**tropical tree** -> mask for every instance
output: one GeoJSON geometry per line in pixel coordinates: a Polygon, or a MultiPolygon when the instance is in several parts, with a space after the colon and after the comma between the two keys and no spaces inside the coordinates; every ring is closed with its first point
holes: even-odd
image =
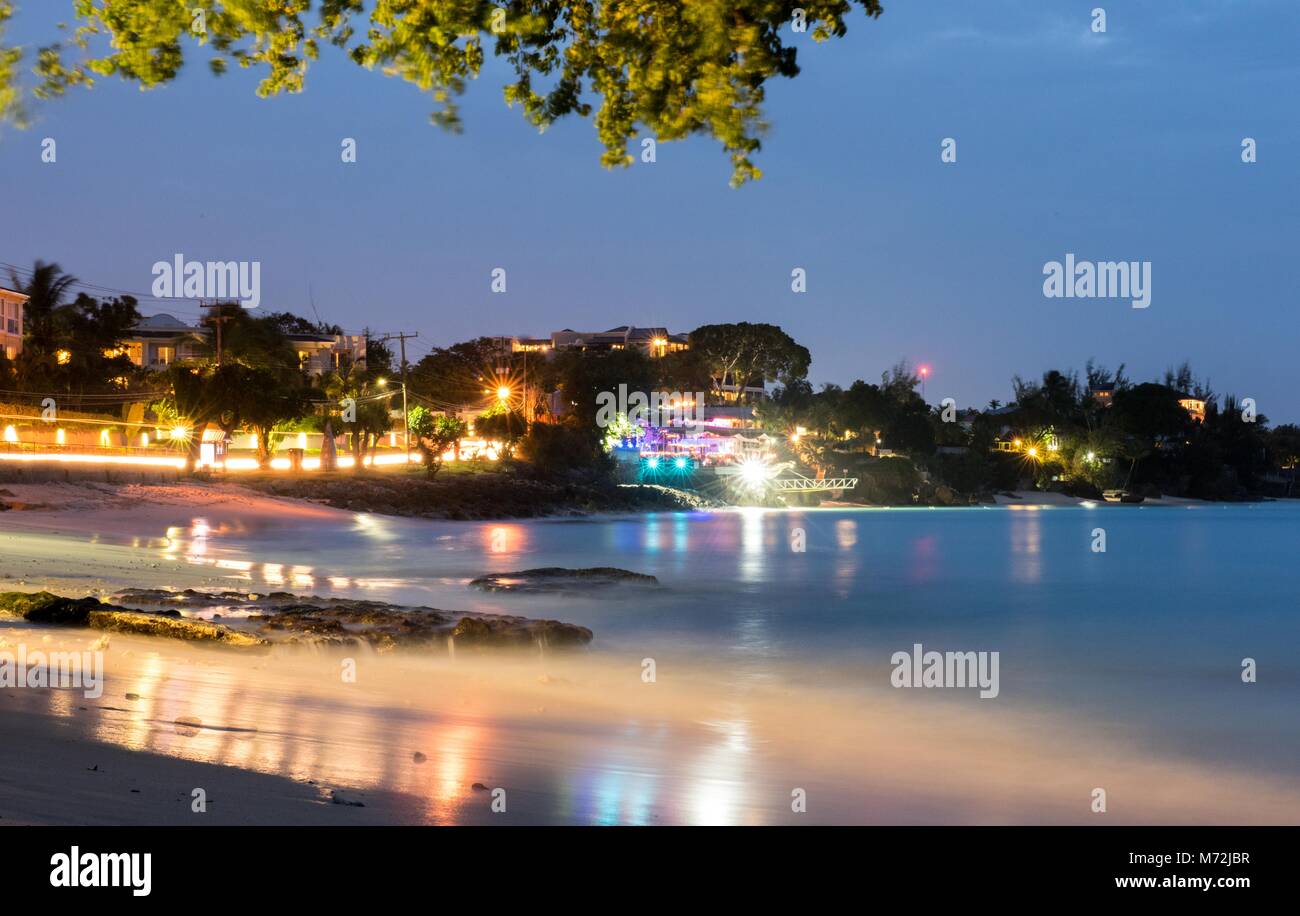
{"type": "Polygon", "coordinates": [[[275,326],[284,334],[321,335],[340,335],[344,333],[341,326],[320,321],[314,322],[292,313],[286,311],[269,313],[263,316],[267,321],[275,326]]]}
{"type": "Polygon", "coordinates": [[[198,465],[201,444],[208,426],[215,424],[228,431],[236,425],[242,388],[239,377],[244,372],[243,368],[233,364],[222,366],[173,364],[166,371],[164,376],[169,393],[152,405],[155,413],[187,431],[187,470],[192,472],[198,465]]]}
{"type": "Polygon", "coordinates": [[[301,374],[294,371],[274,368],[237,366],[229,368],[228,375],[234,376],[237,387],[239,421],[254,432],[259,467],[269,468],[272,452],[271,436],[274,432],[283,431],[291,424],[302,419],[312,407],[311,391],[301,374]]]}
{"type": "Polygon", "coordinates": [[[690,333],[690,344],[707,366],[715,391],[721,393],[728,386],[734,386],[738,399],[743,399],[745,386],[758,381],[787,383],[805,378],[811,362],[810,352],[795,341],[778,326],[768,324],[741,322],[703,326],[690,333]]]}
{"type": "Polygon", "coordinates": [[[354,471],[361,471],[366,454],[372,450],[378,439],[392,424],[390,402],[393,392],[379,383],[367,370],[358,364],[352,363],[324,376],[321,383],[321,388],[330,402],[328,419],[348,436],[350,449],[354,457],[354,471]]]}
{"type": "Polygon", "coordinates": [[[1131,483],[1138,464],[1167,442],[1178,438],[1186,431],[1189,421],[1187,413],[1179,402],[1179,392],[1159,383],[1142,383],[1115,393],[1107,420],[1120,435],[1118,453],[1131,462],[1123,485],[1126,489],[1131,483]]]}
{"type": "Polygon", "coordinates": [[[251,367],[296,371],[300,371],[300,359],[287,334],[285,313],[259,315],[236,303],[223,303],[210,308],[201,320],[202,324],[213,330],[205,346],[210,356],[223,363],[235,362],[251,367]]]}
{"type": "MultiPolygon", "coordinates": [[[[883,12],[879,0],[731,0],[725,3],[674,3],[651,0],[595,3],[580,0],[375,0],[368,14],[359,0],[320,0],[318,22],[309,22],[310,0],[256,5],[230,0],[115,0],[105,3],[76,2],[77,26],[68,41],[42,46],[37,61],[38,97],[49,98],[110,73],[149,89],[175,80],[188,56],[206,52],[211,71],[222,74],[231,63],[261,71],[260,97],[303,91],[310,65],[324,46],[335,45],[356,64],[400,77],[433,96],[433,123],[458,131],[462,126],[455,99],[478,77],[489,47],[513,75],[503,94],[540,130],[569,115],[593,116],[607,167],[631,165],[628,143],[647,134],[667,142],[702,133],[718,141],[731,159],[733,185],[762,176],[752,159],[766,126],[762,111],[767,80],[775,76],[791,78],[799,73],[796,44],[806,36],[790,32],[802,23],[816,42],[843,36],[855,5],[874,18],[883,12]]],[[[0,113],[14,118],[21,109],[12,51],[0,57],[0,113]]],[[[0,21],[9,8],[8,0],[0,0],[0,21]]]]}
{"type": "Polygon", "coordinates": [[[1268,450],[1276,467],[1282,471],[1288,471],[1286,496],[1292,496],[1295,486],[1296,471],[1300,464],[1300,426],[1293,424],[1282,424],[1271,430],[1268,439],[1268,450]]]}
{"type": "Polygon", "coordinates": [[[859,439],[870,443],[874,442],[876,435],[890,428],[903,406],[911,406],[918,415],[922,413],[924,405],[914,405],[910,386],[904,391],[897,388],[897,384],[876,386],[857,379],[842,395],[838,409],[839,427],[859,439]]]}
{"type": "Polygon", "coordinates": [[[411,368],[409,385],[411,392],[438,405],[453,409],[465,409],[483,405],[495,398],[496,389],[515,377],[508,348],[501,338],[481,337],[474,340],[456,343],[448,347],[435,347],[411,368]]]}
{"type": "Polygon", "coordinates": [[[441,467],[446,450],[457,447],[458,442],[466,433],[467,425],[458,418],[445,415],[437,415],[425,407],[417,405],[408,411],[409,428],[421,453],[427,475],[432,479],[441,467]]]}
{"type": "Polygon", "coordinates": [[[754,407],[755,416],[766,431],[788,437],[793,436],[799,428],[812,429],[814,425],[811,420],[813,406],[816,395],[810,383],[805,380],[793,380],[788,384],[775,388],[768,398],[760,400],[754,407]]]}
{"type": "Polygon", "coordinates": [[[511,457],[517,444],[528,433],[528,422],[521,413],[497,406],[475,419],[474,424],[475,434],[480,438],[498,443],[501,457],[511,457]]]}
{"type": "Polygon", "coordinates": [[[553,423],[533,423],[527,436],[521,439],[517,447],[518,457],[532,465],[534,474],[555,477],[570,477],[574,475],[608,474],[613,468],[612,460],[600,445],[594,443],[588,431],[580,428],[573,422],[553,423]]]}
{"type": "Polygon", "coordinates": [[[60,307],[55,314],[56,333],[59,352],[57,374],[60,388],[72,393],[83,393],[112,388],[124,388],[145,374],[134,365],[122,345],[140,319],[136,300],[129,296],[100,300],[82,293],[72,304],[60,307]]]}
{"type": "Polygon", "coordinates": [[[368,327],[364,332],[366,348],[366,367],[371,372],[386,375],[392,373],[395,356],[391,347],[383,339],[373,337],[368,327]]]}
{"type": "Polygon", "coordinates": [[[16,361],[19,380],[26,390],[47,391],[56,386],[59,342],[57,315],[72,285],[77,282],[76,278],[63,272],[58,264],[36,260],[28,280],[23,281],[14,270],[10,270],[10,287],[28,297],[24,305],[23,347],[16,361]]]}
{"type": "Polygon", "coordinates": [[[559,353],[541,370],[539,384],[545,389],[558,391],[564,414],[580,428],[589,431],[594,445],[604,432],[598,427],[599,397],[606,393],[616,394],[622,384],[629,393],[640,392],[647,396],[657,389],[658,379],[656,362],[638,349],[586,352],[575,350],[566,350],[559,353]]]}

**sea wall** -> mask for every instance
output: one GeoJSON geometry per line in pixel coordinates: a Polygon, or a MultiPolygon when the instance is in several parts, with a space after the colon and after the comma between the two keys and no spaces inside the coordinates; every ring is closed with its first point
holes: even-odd
{"type": "Polygon", "coordinates": [[[144,465],[108,465],[67,463],[55,461],[0,461],[0,483],[80,482],[84,481],[114,483],[151,483],[174,482],[183,478],[184,472],[176,467],[144,465]]]}

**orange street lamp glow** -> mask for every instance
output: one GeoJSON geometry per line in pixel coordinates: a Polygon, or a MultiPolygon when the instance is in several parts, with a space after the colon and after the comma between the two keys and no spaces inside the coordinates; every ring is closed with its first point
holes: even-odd
{"type": "Polygon", "coordinates": [[[500,401],[506,401],[510,399],[511,395],[511,389],[507,386],[502,386],[497,388],[496,393],[497,399],[500,401]]]}

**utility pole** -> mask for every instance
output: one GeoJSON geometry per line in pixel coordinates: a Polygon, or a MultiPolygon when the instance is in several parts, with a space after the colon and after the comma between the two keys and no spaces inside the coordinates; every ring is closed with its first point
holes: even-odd
{"type": "Polygon", "coordinates": [[[405,345],[405,340],[418,337],[418,332],[400,332],[386,335],[379,339],[384,341],[395,339],[399,341],[400,349],[402,384],[402,401],[404,428],[404,447],[407,460],[409,461],[410,446],[409,431],[409,418],[407,398],[407,363],[405,345]]]}
{"type": "Polygon", "coordinates": [[[223,354],[222,324],[233,319],[234,315],[223,315],[218,312],[221,306],[221,302],[215,302],[208,306],[212,311],[207,319],[215,325],[216,351],[216,364],[218,368],[222,366],[223,354]]]}

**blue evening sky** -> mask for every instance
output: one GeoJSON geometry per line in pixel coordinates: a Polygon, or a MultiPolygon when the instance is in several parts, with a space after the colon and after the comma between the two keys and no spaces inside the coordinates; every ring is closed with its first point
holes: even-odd
{"type": "MultiPolygon", "coordinates": [[[[686,331],[705,323],[745,320],[777,323],[812,351],[814,382],[872,380],[900,358],[932,366],[928,400],[952,396],[963,406],[1010,398],[1010,375],[1082,367],[1089,357],[1145,380],[1186,359],[1221,392],[1253,397],[1274,422],[1300,420],[1294,244],[1300,199],[1300,6],[1292,0],[1186,0],[1179,2],[889,0],[879,21],[853,14],[847,38],[818,45],[798,34],[800,77],[769,83],[763,180],[734,191],[725,153],[707,137],[659,146],[657,163],[606,172],[592,124],[577,117],[540,135],[501,101],[502,70],[492,62],[461,100],[466,132],[455,136],[427,123],[432,102],[411,85],[357,68],[327,47],[301,95],[259,100],[250,71],[211,77],[200,51],[172,86],[145,93],[115,79],[37,106],[33,128],[0,134],[0,261],[27,266],[36,258],[51,259],[90,284],[148,292],[151,264],[179,252],[196,259],[254,259],[262,262],[263,307],[312,314],[355,330],[420,332],[411,354],[482,334],[545,334],[560,328],[599,330],[627,323],[686,331]],[[1042,265],[1069,252],[1080,259],[1152,261],[1152,305],[1135,311],[1126,300],[1046,299],[1042,265]],[[488,273],[498,265],[508,270],[508,293],[491,294],[488,273]],[[1107,34],[1092,34],[1090,11],[1100,4],[1107,12],[1107,34]],[[339,162],[343,137],[357,138],[358,163],[339,162]],[[808,270],[808,293],[790,292],[791,268],[808,270]],[[43,137],[57,139],[57,164],[39,162],[43,137]],[[957,139],[958,163],[940,163],[940,142],[957,139]],[[1241,163],[1243,137],[1258,141],[1258,163],[1241,163]]],[[[22,0],[9,37],[29,47],[54,40],[54,22],[71,19],[71,0],[22,0]]],[[[194,304],[144,302],[144,310],[196,317],[194,304]]]]}

